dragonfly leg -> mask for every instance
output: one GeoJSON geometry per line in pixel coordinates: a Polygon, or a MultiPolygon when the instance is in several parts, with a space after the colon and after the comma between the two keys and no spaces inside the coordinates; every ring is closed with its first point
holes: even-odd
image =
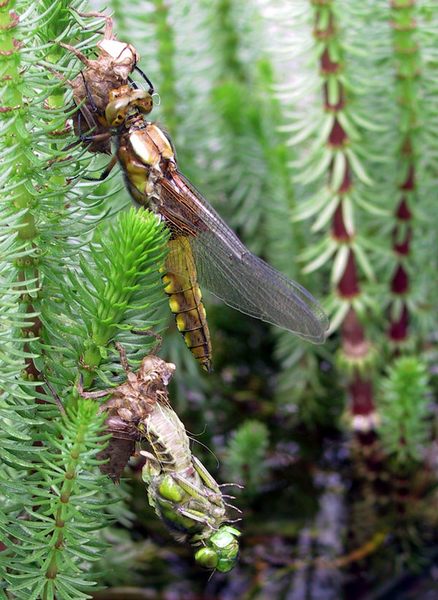
{"type": "Polygon", "coordinates": [[[73,11],[77,14],[82,17],[89,18],[93,17],[97,18],[101,18],[105,20],[104,39],[113,39],[113,19],[109,16],[105,14],[98,11],[81,12],[73,8],[73,11]]]}
{"type": "MultiPolygon", "coordinates": [[[[114,155],[108,165],[98,178],[94,178],[86,176],[82,176],[82,179],[89,181],[102,181],[106,179],[109,175],[114,167],[117,163],[117,157],[114,155]]],[[[98,134],[87,139],[87,141],[100,141],[105,139],[109,139],[112,135],[104,133],[105,134],[98,134]]]]}
{"type": "Polygon", "coordinates": [[[54,388],[47,379],[46,381],[45,379],[45,383],[50,391],[61,413],[65,415],[66,413],[65,409],[59,396],[54,388]]]}
{"type": "Polygon", "coordinates": [[[94,129],[97,127],[92,114],[88,108],[88,106],[84,104],[77,112],[77,128],[79,132],[78,137],[79,139],[74,144],[83,143],[97,141],[101,141],[100,138],[107,137],[109,138],[110,136],[109,132],[102,133],[98,134],[93,134],[94,129]],[[83,118],[89,128],[86,133],[82,133],[82,122],[83,118]],[[94,139],[99,136],[99,139],[94,139]]]}
{"type": "MultiPolygon", "coordinates": [[[[93,112],[97,112],[98,110],[96,105],[92,94],[89,87],[88,83],[85,78],[83,71],[81,71],[81,75],[86,93],[87,96],[87,100],[91,107],[93,112]]],[[[87,106],[89,105],[84,105],[85,106],[89,107],[87,106]]]]}
{"type": "Polygon", "coordinates": [[[204,513],[190,509],[186,508],[178,507],[177,510],[178,513],[192,520],[203,524],[210,528],[210,529],[215,530],[216,528],[213,524],[209,516],[204,513]]]}
{"type": "Polygon", "coordinates": [[[122,345],[118,342],[117,343],[116,341],[115,346],[119,353],[120,357],[120,361],[122,366],[124,370],[127,374],[131,373],[131,370],[128,363],[126,351],[122,345]]]}
{"type": "Polygon", "coordinates": [[[157,354],[160,350],[162,345],[163,339],[161,335],[156,333],[151,330],[139,330],[133,329],[130,331],[134,334],[154,337],[157,341],[156,345],[152,348],[150,353],[153,354],[157,354]]]}
{"type": "Polygon", "coordinates": [[[128,81],[132,88],[134,89],[138,89],[138,86],[134,80],[130,77],[128,77],[128,81]]]}
{"type": "Polygon", "coordinates": [[[153,93],[154,95],[154,87],[151,81],[150,80],[142,70],[136,65],[135,65],[134,69],[141,75],[144,80],[148,83],[149,87],[148,93],[152,95],[153,93]]]}
{"type": "Polygon", "coordinates": [[[233,486],[238,488],[239,489],[244,489],[244,486],[240,484],[236,483],[224,483],[217,486],[220,488],[225,487],[229,487],[233,486]]]}
{"type": "Polygon", "coordinates": [[[244,512],[237,507],[229,503],[225,502],[224,501],[225,506],[226,506],[236,511],[237,513],[242,514],[244,512]]]}
{"type": "Polygon", "coordinates": [[[92,392],[85,392],[83,388],[83,377],[81,373],[77,386],[77,390],[80,396],[84,398],[93,399],[98,399],[113,393],[115,388],[106,390],[100,390],[92,392]]]}
{"type": "Polygon", "coordinates": [[[189,481],[184,477],[176,473],[171,476],[185,492],[198,501],[207,504],[210,502],[210,496],[205,497],[205,491],[198,486],[194,484],[189,481]]]}
{"type": "Polygon", "coordinates": [[[220,493],[219,487],[217,483],[204,466],[195,456],[192,456],[192,463],[196,471],[199,475],[204,483],[208,487],[219,495],[220,493]]]}
{"type": "Polygon", "coordinates": [[[158,464],[159,466],[159,461],[157,461],[156,457],[151,453],[147,451],[140,451],[140,455],[144,456],[147,462],[154,462],[158,464]]]}
{"type": "Polygon", "coordinates": [[[86,56],[80,51],[75,48],[75,47],[68,44],[62,43],[64,42],[59,42],[59,45],[75,55],[80,61],[88,67],[91,67],[92,64],[86,56]]]}

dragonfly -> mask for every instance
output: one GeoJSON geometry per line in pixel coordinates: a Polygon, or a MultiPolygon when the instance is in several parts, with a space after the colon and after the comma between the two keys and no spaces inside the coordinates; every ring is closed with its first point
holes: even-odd
{"type": "MultiPolygon", "coordinates": [[[[196,188],[179,170],[173,145],[167,133],[156,123],[147,120],[146,116],[152,111],[154,89],[148,78],[149,90],[138,89],[127,83],[109,91],[104,114],[99,114],[99,137],[83,137],[84,142],[104,145],[112,138],[116,143],[116,153],[98,180],[104,180],[118,162],[121,166],[128,191],[136,204],[151,210],[164,220],[171,233],[162,277],[169,300],[170,309],[174,313],[177,327],[182,334],[186,345],[204,370],[210,372],[212,365],[212,346],[200,284],[231,307],[251,316],[285,329],[312,343],[324,343],[329,325],[328,319],[318,302],[304,287],[280,273],[264,261],[250,252],[196,188]]],[[[89,106],[93,101],[93,90],[88,89],[82,103],[89,106]]]]}
{"type": "MultiPolygon", "coordinates": [[[[108,125],[104,117],[104,112],[109,100],[110,91],[129,82],[134,85],[131,75],[136,70],[146,82],[151,90],[153,86],[148,78],[138,66],[139,55],[136,49],[130,44],[117,40],[113,30],[114,23],[111,17],[100,12],[95,11],[83,13],[73,9],[79,16],[88,18],[95,17],[103,19],[105,23],[102,39],[97,43],[96,51],[97,55],[95,59],[90,59],[75,47],[64,43],[59,44],[74,55],[86,66],[75,79],[67,81],[72,90],[75,104],[81,108],[72,115],[74,131],[81,140],[85,138],[87,133],[93,130],[93,137],[86,144],[89,151],[95,153],[112,154],[110,139],[107,134],[108,130],[108,125]]],[[[58,73],[54,72],[61,80],[62,76],[58,73]]]]}
{"type": "Polygon", "coordinates": [[[240,531],[232,525],[233,521],[228,516],[228,508],[239,510],[225,502],[230,496],[222,494],[221,488],[205,467],[192,453],[189,439],[184,425],[169,404],[167,387],[176,367],[154,355],[145,356],[136,374],[130,370],[125,351],[120,344],[116,344],[126,376],[126,381],[115,388],[85,393],[80,385],[79,392],[82,397],[93,399],[110,396],[99,408],[107,414],[106,423],[108,433],[112,433],[112,450],[105,455],[110,460],[103,466],[103,472],[120,476],[121,470],[135,449],[135,443],[139,441],[147,443],[149,450],[140,452],[146,460],[141,475],[148,489],[148,500],[158,516],[178,541],[186,543],[193,547],[195,562],[202,567],[228,573],[235,565],[238,557],[240,531]]]}

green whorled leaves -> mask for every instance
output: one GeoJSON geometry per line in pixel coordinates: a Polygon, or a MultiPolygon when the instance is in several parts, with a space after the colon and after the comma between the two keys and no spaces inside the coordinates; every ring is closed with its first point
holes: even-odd
{"type": "Polygon", "coordinates": [[[112,485],[107,478],[97,474],[96,466],[100,463],[96,456],[100,449],[101,437],[104,415],[98,413],[98,404],[94,401],[81,399],[74,408],[68,409],[62,420],[47,426],[40,439],[45,445],[45,451],[40,461],[35,461],[33,471],[27,474],[26,480],[10,484],[10,492],[32,494],[24,510],[16,506],[16,519],[8,522],[0,521],[1,536],[6,546],[6,551],[0,553],[0,567],[9,591],[18,599],[59,598],[63,600],[77,600],[90,597],[84,592],[95,583],[83,573],[85,565],[97,560],[100,556],[103,547],[99,532],[109,499],[104,494],[105,487],[112,485]]]}
{"type": "MultiPolygon", "coordinates": [[[[159,270],[164,259],[168,233],[152,212],[132,209],[119,214],[117,220],[106,233],[99,227],[89,248],[81,253],[79,260],[79,269],[69,269],[59,290],[51,290],[43,304],[42,319],[49,333],[46,347],[62,352],[64,359],[61,365],[59,360],[49,360],[48,367],[55,384],[60,381],[69,382],[69,373],[76,371],[80,363],[85,368],[84,373],[85,384],[89,384],[101,363],[108,364],[107,346],[115,337],[124,344],[131,353],[141,349],[142,356],[155,340],[132,332],[131,330],[146,331],[159,324],[156,314],[157,307],[165,298],[162,288],[159,270]]],[[[104,378],[104,373],[100,369],[99,374],[104,378]]]]}
{"type": "MultiPolygon", "coordinates": [[[[4,572],[3,577],[17,598],[49,598],[76,599],[89,597],[83,590],[91,588],[92,582],[87,573],[87,564],[100,558],[104,547],[98,531],[109,521],[108,506],[117,494],[111,481],[98,475],[96,454],[102,449],[103,416],[97,413],[98,403],[76,397],[74,402],[69,402],[70,385],[77,377],[80,364],[88,367],[86,374],[89,380],[96,374],[105,374],[97,369],[101,361],[111,368],[106,355],[108,344],[117,336],[132,352],[142,346],[142,355],[150,343],[148,339],[129,332],[131,328],[146,329],[157,323],[153,314],[160,301],[165,299],[161,284],[159,270],[165,254],[167,232],[154,214],[147,211],[133,209],[120,215],[107,231],[101,226],[88,250],[84,248],[78,257],[76,268],[70,267],[61,285],[55,290],[54,283],[47,275],[43,290],[41,318],[44,338],[41,345],[45,357],[36,363],[49,376],[67,408],[64,418],[51,404],[43,404],[26,414],[28,430],[21,436],[2,441],[5,477],[1,490],[3,503],[12,519],[0,519],[1,536],[8,548],[0,556],[0,566],[4,572]],[[17,466],[19,452],[22,477],[11,471],[11,482],[6,481],[8,465],[17,466]],[[15,501],[19,494],[23,502],[15,501]]],[[[19,428],[18,412],[9,414],[3,410],[4,422],[19,428]]]]}
{"type": "Polygon", "coordinates": [[[2,458],[0,469],[0,537],[7,548],[0,553],[0,579],[14,598],[88,598],[82,590],[91,585],[90,577],[80,574],[102,554],[101,529],[110,520],[108,506],[119,493],[110,481],[98,476],[96,454],[101,448],[102,419],[95,403],[76,398],[70,403],[70,390],[77,378],[80,361],[91,368],[87,379],[91,379],[102,361],[101,376],[111,361],[106,357],[107,345],[116,337],[127,345],[129,353],[147,352],[149,339],[131,334],[130,329],[148,329],[155,323],[154,309],[163,297],[158,270],[164,254],[166,233],[153,214],[129,212],[105,232],[103,225],[89,246],[94,226],[115,208],[110,194],[91,197],[94,188],[71,183],[87,166],[91,159],[81,147],[65,149],[75,139],[65,122],[71,114],[70,91],[62,78],[73,79],[80,67],[54,40],[80,45],[83,50],[95,45],[96,35],[81,25],[73,9],[86,10],[84,2],[74,1],[43,2],[19,1],[12,6],[20,18],[16,20],[11,5],[0,6],[0,74],[4,80],[0,116],[0,179],[2,186],[0,201],[0,443],[2,458]],[[48,378],[68,409],[64,420],[43,382],[48,378]]]}
{"type": "Polygon", "coordinates": [[[265,461],[269,443],[269,434],[266,426],[261,422],[254,420],[247,420],[234,433],[229,443],[225,459],[225,469],[230,480],[240,482],[244,482],[245,486],[244,493],[250,495],[256,493],[267,472],[265,461]]]}
{"type": "Polygon", "coordinates": [[[394,459],[399,466],[406,468],[412,468],[422,460],[422,454],[431,433],[427,418],[430,413],[430,397],[429,379],[426,366],[419,358],[406,356],[397,359],[392,366],[388,369],[386,378],[382,379],[378,399],[378,405],[380,417],[379,431],[383,446],[390,457],[394,459]]]}
{"type": "MultiPolygon", "coordinates": [[[[90,222],[87,206],[74,202],[65,185],[65,177],[76,174],[72,165],[81,152],[73,149],[69,161],[60,161],[66,153],[63,149],[67,142],[65,85],[46,68],[55,65],[67,79],[74,73],[63,65],[61,57],[65,52],[52,40],[59,39],[70,41],[78,36],[86,47],[89,33],[82,31],[72,16],[71,8],[83,8],[83,1],[32,2],[21,0],[16,2],[2,2],[0,8],[0,75],[2,82],[0,121],[0,181],[2,187],[0,197],[0,444],[2,460],[0,466],[1,538],[6,549],[0,553],[0,581],[9,583],[8,591],[15,598],[38,598],[46,580],[41,566],[48,555],[48,537],[34,535],[36,531],[45,532],[47,517],[39,506],[49,507],[54,497],[50,477],[41,474],[42,465],[49,464],[55,469],[48,440],[62,439],[52,424],[60,412],[50,404],[37,404],[37,399],[45,398],[40,372],[43,365],[40,340],[43,334],[39,315],[47,281],[59,281],[69,253],[68,236],[76,236],[76,246],[90,222]]],[[[58,592],[57,598],[80,597],[80,593],[67,595],[58,592]]],[[[59,360],[59,353],[55,350],[51,360],[59,360]]],[[[78,570],[73,567],[68,576],[76,576],[78,570]]]]}

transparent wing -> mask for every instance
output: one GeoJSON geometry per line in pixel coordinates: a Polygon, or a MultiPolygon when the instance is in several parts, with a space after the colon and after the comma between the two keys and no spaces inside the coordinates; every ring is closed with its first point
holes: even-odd
{"type": "MultiPolygon", "coordinates": [[[[248,250],[214,210],[179,172],[175,171],[169,178],[163,178],[159,181],[161,190],[158,211],[162,214],[173,233],[174,237],[183,236],[189,241],[195,262],[199,282],[230,306],[247,314],[286,329],[313,343],[324,342],[329,324],[327,317],[314,297],[300,285],[284,276],[248,250]]],[[[166,265],[168,269],[182,276],[186,275],[187,267],[175,251],[168,259],[166,265]]]]}

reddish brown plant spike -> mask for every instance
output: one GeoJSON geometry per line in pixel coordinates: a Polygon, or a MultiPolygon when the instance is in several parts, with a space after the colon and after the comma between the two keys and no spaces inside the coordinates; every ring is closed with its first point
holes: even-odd
{"type": "Polygon", "coordinates": [[[334,214],[332,225],[332,233],[335,240],[340,241],[346,242],[350,241],[351,237],[348,233],[345,226],[343,218],[342,205],[342,201],[338,205],[334,214]]]}
{"type": "Polygon", "coordinates": [[[401,220],[402,221],[406,221],[411,220],[412,216],[412,214],[409,208],[406,198],[402,198],[402,199],[398,207],[396,214],[397,219],[401,220]]]}
{"type": "Polygon", "coordinates": [[[356,264],[354,254],[350,248],[346,267],[341,279],[338,285],[338,291],[341,297],[346,298],[351,298],[355,297],[359,294],[360,290],[357,274],[356,264]]]}
{"type": "Polygon", "coordinates": [[[340,70],[341,66],[339,62],[332,61],[330,55],[329,51],[326,47],[321,57],[321,61],[320,63],[321,67],[321,71],[325,74],[331,74],[336,73],[340,70]]]}
{"type": "Polygon", "coordinates": [[[311,4],[314,6],[320,7],[327,6],[331,4],[333,0],[311,0],[311,4]]]}
{"type": "Polygon", "coordinates": [[[394,250],[397,254],[401,256],[405,256],[409,255],[410,249],[410,244],[412,237],[412,228],[409,228],[407,232],[406,236],[404,240],[400,242],[396,241],[397,237],[397,230],[394,231],[393,238],[394,242],[393,246],[394,250]]]}
{"type": "Polygon", "coordinates": [[[402,312],[400,317],[397,321],[391,322],[389,332],[389,336],[392,341],[400,343],[408,338],[409,314],[406,305],[403,305],[402,312]]]}
{"type": "Polygon", "coordinates": [[[0,31],[6,31],[15,28],[19,23],[19,16],[16,12],[12,11],[9,14],[10,18],[10,22],[6,24],[0,25],[0,31]]]}
{"type": "Polygon", "coordinates": [[[396,23],[395,21],[391,21],[390,24],[393,29],[397,31],[404,32],[409,32],[415,30],[417,26],[416,20],[412,18],[409,23],[404,24],[396,23]]]}
{"type": "Polygon", "coordinates": [[[415,170],[414,165],[410,165],[407,177],[404,183],[402,184],[401,189],[404,190],[413,190],[415,187],[415,170]]]}
{"type": "MultiPolygon", "coordinates": [[[[12,42],[14,48],[10,50],[0,50],[0,56],[10,56],[14,54],[19,49],[23,46],[23,43],[19,41],[14,38],[12,42]]],[[[11,79],[13,78],[5,76],[3,78],[4,80],[8,78],[11,79]]]]}
{"type": "Polygon", "coordinates": [[[20,105],[15,105],[17,106],[0,106],[0,113],[4,113],[11,112],[20,108],[20,105]]]}
{"type": "Polygon", "coordinates": [[[354,310],[350,308],[344,320],[342,327],[343,338],[343,342],[347,344],[352,347],[358,346],[362,346],[365,341],[364,331],[362,326],[360,323],[354,310]]]}
{"type": "Polygon", "coordinates": [[[329,138],[329,144],[334,147],[343,147],[348,137],[344,130],[337,119],[335,119],[329,138]]]}
{"type": "Polygon", "coordinates": [[[394,294],[398,295],[402,295],[407,293],[409,289],[409,279],[408,274],[404,268],[403,265],[399,264],[394,274],[391,284],[391,290],[394,294]]]}
{"type": "Polygon", "coordinates": [[[349,387],[351,395],[355,399],[354,414],[369,415],[374,409],[372,383],[370,380],[361,378],[357,373],[349,387]]]}
{"type": "Polygon", "coordinates": [[[345,194],[351,190],[352,184],[350,168],[348,161],[346,167],[345,172],[344,179],[338,191],[341,194],[345,194]]]}

